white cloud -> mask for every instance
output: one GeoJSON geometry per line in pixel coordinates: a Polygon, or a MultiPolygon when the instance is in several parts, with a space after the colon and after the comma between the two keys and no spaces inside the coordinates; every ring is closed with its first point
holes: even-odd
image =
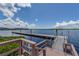
{"type": "Polygon", "coordinates": [[[3,14],[3,15],[7,17],[6,19],[0,20],[0,27],[13,28],[33,28],[37,25],[33,24],[29,24],[28,22],[25,22],[21,20],[18,18],[15,20],[12,19],[12,18],[15,14],[16,12],[17,14],[18,10],[21,10],[21,7],[26,8],[26,7],[30,7],[31,9],[31,4],[29,3],[0,3],[0,10],[3,14]],[[16,5],[16,6],[15,7],[15,5],[16,5]],[[17,6],[19,7],[16,7],[17,6]]]}
{"type": "Polygon", "coordinates": [[[26,7],[30,7],[31,9],[31,4],[29,3],[0,3],[0,11],[4,13],[2,14],[7,17],[12,17],[16,14],[14,13],[17,13],[18,10],[21,10],[21,7],[25,8],[26,7]],[[15,6],[15,5],[19,6],[19,8],[15,6]]]}
{"type": "Polygon", "coordinates": [[[21,28],[25,28],[29,26],[29,24],[28,23],[23,21],[18,18],[17,18],[15,22],[17,24],[15,25],[21,28]]]}
{"type": "Polygon", "coordinates": [[[65,21],[61,22],[60,24],[58,21],[54,27],[55,28],[78,28],[79,26],[79,20],[74,21],[72,20],[71,20],[67,22],[65,21]]]}
{"type": "Polygon", "coordinates": [[[7,8],[3,7],[0,3],[0,11],[4,13],[2,14],[7,17],[13,17],[14,15],[14,13],[7,8]]]}
{"type": "Polygon", "coordinates": [[[36,28],[36,24],[31,24],[30,23],[29,28],[36,28]]]}
{"type": "Polygon", "coordinates": [[[8,19],[1,20],[0,23],[0,27],[4,27],[8,28],[15,27],[15,21],[10,18],[6,18],[8,19]]]}
{"type": "Polygon", "coordinates": [[[18,18],[16,20],[10,19],[12,18],[8,18],[6,19],[0,20],[0,27],[11,28],[33,28],[37,26],[34,24],[30,24],[27,22],[25,22],[21,20],[18,18]]]}
{"type": "Polygon", "coordinates": [[[31,4],[29,3],[18,3],[17,5],[20,7],[30,7],[31,9],[31,4]]]}

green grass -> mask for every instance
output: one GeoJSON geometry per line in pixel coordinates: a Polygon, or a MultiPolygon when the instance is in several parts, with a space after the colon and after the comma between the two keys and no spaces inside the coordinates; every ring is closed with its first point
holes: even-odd
{"type": "Polygon", "coordinates": [[[25,38],[22,36],[0,36],[0,42],[2,42],[14,39],[25,38]]]}
{"type": "Polygon", "coordinates": [[[11,43],[1,46],[0,47],[0,54],[7,52],[15,48],[19,47],[19,44],[17,43],[11,43]]]}
{"type": "MultiPolygon", "coordinates": [[[[15,42],[7,44],[6,45],[0,46],[0,54],[7,52],[15,48],[19,47],[19,44],[15,42]]],[[[22,36],[0,36],[0,42],[4,42],[9,40],[13,40],[21,38],[25,38],[22,36]]],[[[13,53],[12,53],[13,55],[15,54],[13,53]]]]}

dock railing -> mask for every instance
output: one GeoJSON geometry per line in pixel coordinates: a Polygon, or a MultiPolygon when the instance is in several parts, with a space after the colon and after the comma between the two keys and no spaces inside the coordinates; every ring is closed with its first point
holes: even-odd
{"type": "Polygon", "coordinates": [[[23,45],[22,44],[23,48],[24,50],[25,48],[25,50],[28,54],[32,56],[36,56],[40,55],[40,51],[42,51],[43,55],[47,54],[45,53],[45,49],[37,47],[41,44],[45,45],[46,41],[45,39],[44,41],[37,43],[26,39],[22,39],[23,45]]]}
{"type": "Polygon", "coordinates": [[[64,48],[64,52],[69,55],[76,56],[78,56],[78,54],[73,44],[69,43],[65,43],[64,48]]]}
{"type": "MultiPolygon", "coordinates": [[[[44,46],[48,45],[46,40],[42,41],[38,43],[32,41],[22,38],[20,39],[16,39],[7,41],[0,43],[0,46],[6,45],[10,43],[14,43],[14,42],[19,44],[20,45],[16,48],[1,54],[0,55],[4,56],[5,54],[5,56],[11,54],[9,53],[13,53],[15,51],[19,52],[18,53],[18,55],[25,55],[23,54],[24,52],[25,49],[25,52],[29,54],[29,56],[38,56],[42,53],[43,56],[46,56],[46,49],[44,48],[37,47],[41,44],[44,44],[41,46],[46,45],[44,46]]],[[[79,56],[78,55],[73,45],[71,44],[65,43],[65,50],[63,51],[67,52],[67,46],[70,46],[70,51],[71,55],[75,56],[79,56]]]]}
{"type": "MultiPolygon", "coordinates": [[[[40,51],[44,52],[45,50],[41,48],[38,48],[37,46],[47,41],[43,41],[39,43],[34,42],[23,38],[20,39],[15,39],[3,42],[0,43],[0,46],[2,46],[6,45],[10,43],[14,43],[14,42],[19,44],[20,45],[16,48],[6,52],[0,54],[1,57],[1,55],[4,56],[10,55],[9,54],[14,52],[15,51],[19,52],[18,53],[18,55],[23,55],[25,49],[25,52],[29,54],[31,56],[35,56],[39,55],[39,51],[40,51]],[[28,47],[28,45],[29,45],[29,46],[28,47]]],[[[42,54],[45,55],[45,54],[46,53],[42,54]]]]}

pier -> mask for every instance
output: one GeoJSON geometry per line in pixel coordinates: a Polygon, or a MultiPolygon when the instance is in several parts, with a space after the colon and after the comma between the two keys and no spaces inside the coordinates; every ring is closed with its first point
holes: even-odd
{"type": "MultiPolygon", "coordinates": [[[[36,53],[37,55],[57,56],[58,55],[59,56],[60,55],[60,56],[74,55],[75,56],[76,55],[77,56],[78,55],[77,52],[76,52],[75,47],[73,46],[74,45],[67,42],[67,40],[68,39],[67,36],[52,36],[52,35],[43,35],[43,34],[24,34],[24,33],[16,33],[16,32],[12,32],[16,34],[20,34],[20,35],[32,36],[32,37],[43,38],[44,39],[44,41],[40,42],[39,43],[35,44],[35,47],[33,46],[34,49],[36,47],[36,50],[37,52],[36,53]],[[42,44],[42,46],[45,45],[45,48],[39,48],[39,47],[37,47],[38,45],[42,44]],[[42,44],[43,42],[44,44],[42,44]],[[38,51],[39,49],[40,51],[38,51]],[[45,40],[46,39],[46,40],[45,40]],[[49,44],[50,43],[50,44],[49,44]],[[70,48],[69,47],[70,47],[70,48]]],[[[34,54],[33,54],[34,55],[34,54]]]]}
{"type": "Polygon", "coordinates": [[[7,55],[15,51],[19,52],[18,53],[18,55],[25,55],[25,53],[29,55],[30,56],[78,56],[77,51],[75,49],[74,45],[70,43],[67,42],[67,38],[68,40],[67,36],[58,36],[60,35],[56,36],[52,35],[36,34],[27,34],[23,33],[13,32],[13,34],[16,34],[28,36],[40,38],[44,39],[44,40],[38,43],[35,42],[28,39],[20,38],[22,39],[10,40],[5,42],[1,42],[0,45],[0,46],[15,42],[19,44],[19,47],[16,48],[11,50],[11,51],[6,52],[1,54],[0,55],[7,55]]]}

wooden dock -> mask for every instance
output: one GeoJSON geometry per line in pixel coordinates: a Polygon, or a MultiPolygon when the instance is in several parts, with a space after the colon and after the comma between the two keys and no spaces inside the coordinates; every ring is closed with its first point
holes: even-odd
{"type": "Polygon", "coordinates": [[[64,36],[57,36],[54,41],[54,45],[53,43],[52,48],[59,51],[63,51],[63,44],[66,43],[64,42],[68,40],[64,38],[67,38],[64,36]]]}
{"type": "MultiPolygon", "coordinates": [[[[63,52],[63,46],[65,39],[65,37],[63,36],[57,36],[54,41],[54,42],[52,46],[52,48],[48,47],[45,48],[46,52],[46,55],[49,56],[65,56],[65,52],[63,52]]],[[[40,56],[43,55],[41,52],[40,56]]]]}
{"type": "Polygon", "coordinates": [[[52,39],[53,40],[56,36],[51,35],[39,34],[33,34],[27,33],[29,34],[25,33],[21,33],[17,32],[13,32],[11,33],[22,35],[34,37],[46,39],[52,39]]]}
{"type": "MultiPolygon", "coordinates": [[[[19,51],[19,55],[23,55],[23,52],[24,50],[29,53],[28,54],[30,54],[30,56],[78,56],[78,55],[74,47],[72,44],[67,44],[67,40],[66,40],[67,39],[65,36],[58,36],[54,39],[54,43],[52,44],[52,47],[46,46],[45,48],[37,48],[38,45],[47,41],[45,40],[39,43],[35,43],[36,42],[30,41],[30,40],[24,39],[22,38],[22,39],[10,40],[10,41],[2,42],[2,43],[0,43],[0,45],[8,44],[8,43],[17,42],[20,43],[20,48],[19,48],[20,50],[18,50],[19,51]],[[65,48],[67,52],[67,48],[66,48],[67,45],[70,46],[72,48],[70,50],[71,52],[70,54],[69,53],[67,53],[64,51],[64,44],[66,44],[65,48]],[[28,49],[30,49],[30,51],[27,50],[27,49],[23,48],[24,45],[24,42],[29,43],[32,47],[27,46],[28,49]],[[21,42],[21,43],[20,42],[21,42]],[[40,50],[40,51],[39,50],[40,50]]],[[[8,53],[4,53],[0,55],[8,55],[9,53],[12,53],[13,51],[15,51],[15,49],[8,52],[8,53]]],[[[26,45],[25,45],[26,46],[26,45]]],[[[16,50],[17,50],[17,49],[16,50]]]]}
{"type": "MultiPolygon", "coordinates": [[[[76,51],[74,46],[72,45],[74,44],[70,44],[71,50],[70,48],[70,53],[66,53],[64,50],[64,45],[65,43],[68,44],[67,41],[67,37],[65,36],[57,36],[54,41],[54,45],[53,43],[52,48],[48,47],[45,48],[46,52],[45,51],[46,54],[44,55],[49,56],[78,56],[77,51],[76,51]]],[[[40,56],[43,56],[43,53],[40,53],[40,56]]],[[[65,49],[67,49],[66,46],[65,49]]]]}
{"type": "Polygon", "coordinates": [[[22,39],[24,38],[21,39],[13,40],[0,43],[0,45],[8,44],[9,43],[16,42],[16,41],[20,44],[19,49],[19,53],[20,51],[19,55],[23,55],[23,51],[27,51],[30,56],[78,56],[78,55],[73,44],[67,42],[67,37],[65,36],[53,36],[49,35],[37,34],[29,34],[19,33],[13,32],[16,34],[24,35],[29,36],[40,38],[46,39],[41,42],[37,43],[32,41],[28,39],[22,39]],[[40,44],[45,45],[45,47],[43,48],[37,47],[40,45],[42,45],[40,44]],[[45,44],[43,44],[43,43],[44,43],[45,44]]]}

